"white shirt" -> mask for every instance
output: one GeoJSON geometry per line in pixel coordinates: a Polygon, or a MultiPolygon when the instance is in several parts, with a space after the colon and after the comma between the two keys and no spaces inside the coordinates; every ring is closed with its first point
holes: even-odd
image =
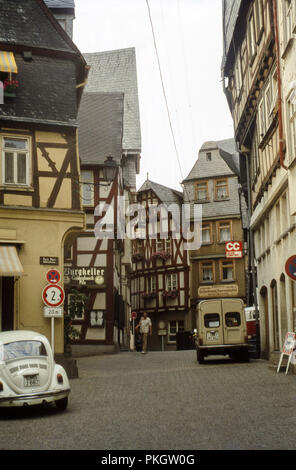
{"type": "Polygon", "coordinates": [[[143,317],[141,317],[140,322],[140,332],[143,333],[148,333],[149,331],[150,326],[152,326],[152,323],[150,318],[148,317],[146,317],[146,319],[143,317]]]}

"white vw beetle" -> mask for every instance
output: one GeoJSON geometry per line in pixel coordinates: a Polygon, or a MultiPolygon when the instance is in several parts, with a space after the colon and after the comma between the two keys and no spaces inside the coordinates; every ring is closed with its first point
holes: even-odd
{"type": "Polygon", "coordinates": [[[68,403],[68,396],[70,392],[70,387],[67,375],[63,367],[55,363],[50,345],[46,337],[36,332],[23,330],[18,330],[14,331],[0,332],[0,407],[21,406],[50,403],[54,401],[58,409],[65,410],[68,403]]]}

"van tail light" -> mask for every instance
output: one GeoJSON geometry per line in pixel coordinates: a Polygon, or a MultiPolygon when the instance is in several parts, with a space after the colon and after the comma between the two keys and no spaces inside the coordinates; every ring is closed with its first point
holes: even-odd
{"type": "Polygon", "coordinates": [[[57,382],[59,383],[63,383],[63,378],[62,374],[58,373],[57,376],[57,382]]]}
{"type": "Polygon", "coordinates": [[[3,384],[0,380],[0,392],[2,392],[4,388],[3,385],[3,384]]]}

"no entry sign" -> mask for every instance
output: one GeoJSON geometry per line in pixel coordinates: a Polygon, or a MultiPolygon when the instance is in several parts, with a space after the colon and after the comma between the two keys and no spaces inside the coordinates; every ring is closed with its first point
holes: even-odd
{"type": "Polygon", "coordinates": [[[291,279],[296,280],[296,255],[294,255],[287,259],[285,266],[285,270],[287,274],[291,279]]]}
{"type": "Polygon", "coordinates": [[[61,305],[64,302],[65,296],[64,290],[60,287],[61,286],[49,284],[43,289],[42,296],[43,302],[49,307],[57,307],[61,305]]]}

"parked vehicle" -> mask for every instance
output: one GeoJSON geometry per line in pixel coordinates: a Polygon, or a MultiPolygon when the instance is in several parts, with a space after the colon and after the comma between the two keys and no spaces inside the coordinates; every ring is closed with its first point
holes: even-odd
{"type": "Polygon", "coordinates": [[[23,330],[0,332],[0,407],[21,406],[50,403],[55,402],[56,407],[61,410],[65,410],[68,403],[68,396],[70,392],[70,387],[67,375],[63,367],[55,363],[50,345],[46,337],[36,332],[23,330]]]}
{"type": "Polygon", "coordinates": [[[196,339],[197,359],[199,363],[203,363],[206,356],[213,355],[229,355],[234,358],[238,358],[244,360],[248,360],[248,340],[244,310],[244,302],[240,299],[217,299],[201,301],[198,306],[197,319],[197,330],[196,339]]]}

